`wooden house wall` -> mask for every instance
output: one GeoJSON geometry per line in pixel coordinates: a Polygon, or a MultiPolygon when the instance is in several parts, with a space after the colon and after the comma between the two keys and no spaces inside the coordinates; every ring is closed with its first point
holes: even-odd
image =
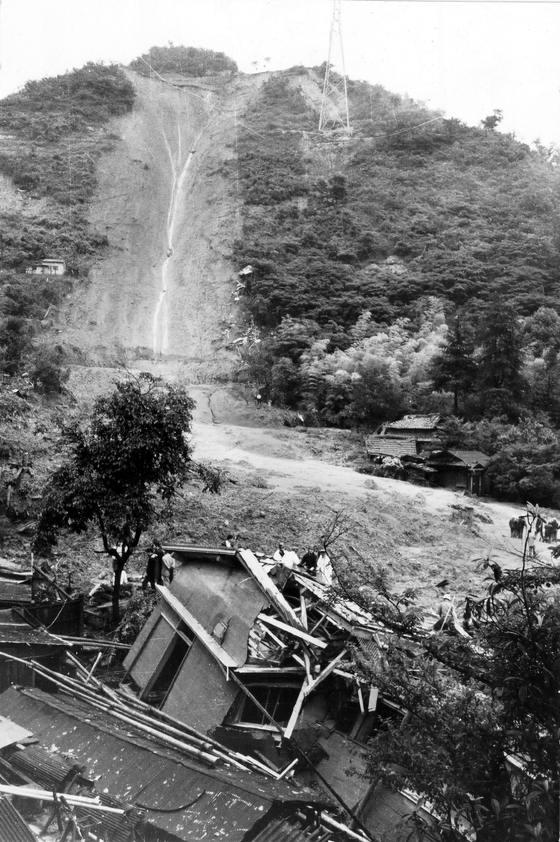
{"type": "Polygon", "coordinates": [[[184,661],[163,705],[162,710],[189,725],[205,733],[210,729],[221,725],[238,693],[238,688],[232,679],[227,683],[225,674],[214,658],[199,641],[195,640],[184,661]]]}
{"type": "Polygon", "coordinates": [[[156,608],[148,620],[134,646],[127,656],[124,663],[125,667],[134,681],[141,691],[145,690],[149,683],[153,683],[158,667],[162,662],[166,653],[174,638],[174,628],[163,618],[161,608],[156,608]]]}
{"type": "Polygon", "coordinates": [[[246,662],[248,636],[257,616],[268,603],[258,585],[245,569],[227,564],[205,560],[199,562],[190,561],[180,566],[176,572],[170,591],[211,635],[219,622],[228,627],[224,637],[220,642],[224,650],[240,665],[246,662]]]}
{"type": "Polygon", "coordinates": [[[433,475],[433,478],[437,484],[446,488],[453,488],[457,487],[468,488],[468,474],[466,469],[462,470],[458,468],[446,467],[447,468],[438,469],[437,474],[433,475]]]}
{"type": "Polygon", "coordinates": [[[83,595],[78,598],[70,600],[44,604],[35,604],[26,606],[26,610],[39,622],[54,634],[73,636],[82,636],[84,628],[84,610],[83,595]]]}

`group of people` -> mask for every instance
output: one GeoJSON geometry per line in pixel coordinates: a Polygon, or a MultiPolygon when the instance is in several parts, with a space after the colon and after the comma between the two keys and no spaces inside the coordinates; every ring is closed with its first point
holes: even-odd
{"type": "Polygon", "coordinates": [[[287,549],[281,541],[272,557],[273,561],[290,569],[298,569],[309,574],[322,584],[331,585],[333,580],[333,570],[331,562],[325,547],[321,550],[312,546],[307,548],[301,559],[293,549],[287,549]]]}
{"type": "Polygon", "coordinates": [[[157,540],[153,540],[148,550],[148,558],[146,570],[142,585],[142,590],[146,591],[150,585],[152,590],[156,590],[156,584],[162,586],[165,584],[164,579],[164,575],[170,584],[173,580],[174,572],[177,562],[171,553],[164,553],[161,543],[157,540]]]}
{"type": "Polygon", "coordinates": [[[527,552],[529,557],[536,557],[536,545],[539,540],[546,543],[556,543],[558,534],[558,529],[560,525],[556,519],[547,520],[538,514],[530,523],[527,514],[522,516],[511,518],[509,522],[510,532],[510,537],[523,540],[526,527],[528,531],[526,539],[527,545],[527,552]]]}
{"type": "MultiPolygon", "coordinates": [[[[297,552],[292,548],[286,547],[285,542],[279,542],[278,546],[271,558],[274,563],[285,568],[308,573],[319,582],[330,586],[333,581],[333,570],[330,558],[325,548],[319,549],[313,546],[308,547],[300,560],[297,552]]],[[[237,549],[239,536],[230,532],[222,545],[229,549],[237,549]]],[[[264,561],[267,557],[261,553],[256,554],[264,561]]],[[[273,566],[269,564],[269,569],[273,566]]]]}

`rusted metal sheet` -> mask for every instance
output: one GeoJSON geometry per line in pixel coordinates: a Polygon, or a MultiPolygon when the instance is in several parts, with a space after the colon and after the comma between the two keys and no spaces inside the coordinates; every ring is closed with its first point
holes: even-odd
{"type": "Polygon", "coordinates": [[[37,838],[31,831],[27,824],[8,798],[0,795],[0,842],[36,842],[37,838]]]}

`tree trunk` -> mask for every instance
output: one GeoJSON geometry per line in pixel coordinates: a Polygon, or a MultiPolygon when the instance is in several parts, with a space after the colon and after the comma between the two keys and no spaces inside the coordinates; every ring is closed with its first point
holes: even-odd
{"type": "Polygon", "coordinates": [[[124,568],[125,562],[119,559],[115,564],[114,578],[112,600],[112,627],[116,628],[120,621],[120,616],[119,603],[120,595],[121,573],[124,568]]]}

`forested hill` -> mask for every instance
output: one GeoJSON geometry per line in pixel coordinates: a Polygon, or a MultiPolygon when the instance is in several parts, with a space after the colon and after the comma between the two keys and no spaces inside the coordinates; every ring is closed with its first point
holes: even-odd
{"type": "Polygon", "coordinates": [[[352,138],[317,134],[317,115],[324,68],[296,69],[270,77],[246,115],[246,127],[239,137],[239,174],[243,195],[244,230],[235,252],[239,269],[250,264],[254,271],[245,277],[244,302],[265,339],[248,357],[270,398],[305,407],[326,423],[372,423],[403,411],[454,411],[472,419],[505,415],[514,421],[524,413],[545,410],[558,420],[557,378],[558,308],[560,300],[560,180],[553,149],[532,148],[499,131],[500,112],[482,116],[479,128],[428,110],[411,100],[363,82],[348,82],[352,138]]]}
{"type": "MultiPolygon", "coordinates": [[[[495,453],[518,437],[537,440],[543,450],[522,458],[547,467],[560,482],[560,322],[559,309],[560,190],[554,150],[524,145],[499,131],[499,113],[481,116],[480,126],[470,127],[375,85],[348,80],[352,134],[316,132],[325,67],[243,76],[224,54],[172,46],[152,49],[131,65],[144,85],[205,86],[203,101],[227,137],[221,161],[195,184],[192,200],[212,206],[202,189],[212,177],[212,189],[223,189],[238,212],[224,215],[224,276],[252,267],[240,276],[238,333],[246,335],[239,375],[250,380],[267,401],[299,409],[309,423],[369,428],[405,412],[437,412],[462,418],[462,426],[453,421],[448,443],[495,453]]],[[[0,104],[0,262],[0,367],[9,374],[30,369],[37,384],[58,389],[64,348],[48,340],[46,317],[57,309],[76,278],[86,278],[94,258],[117,247],[90,223],[89,204],[97,188],[98,158],[120,143],[115,118],[137,113],[132,73],[113,66],[90,65],[65,76],[34,82],[0,104]],[[53,255],[66,259],[69,273],[60,280],[40,281],[24,272],[34,262],[53,255]]],[[[204,267],[211,278],[215,263],[204,267]]]]}

